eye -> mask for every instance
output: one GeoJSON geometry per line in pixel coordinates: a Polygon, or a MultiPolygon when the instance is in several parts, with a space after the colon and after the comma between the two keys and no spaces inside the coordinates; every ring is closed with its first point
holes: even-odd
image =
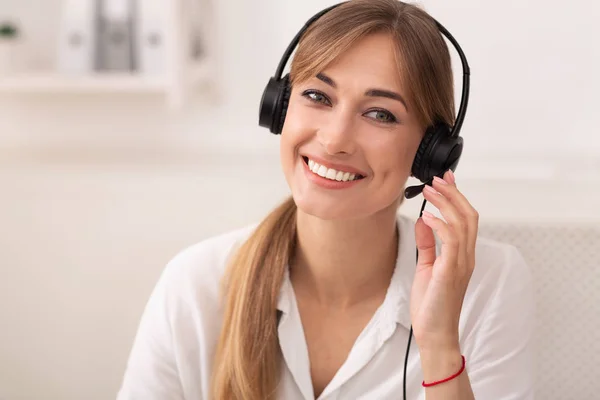
{"type": "Polygon", "coordinates": [[[317,103],[328,105],[332,105],[328,98],[324,93],[314,90],[307,90],[302,93],[302,96],[307,98],[311,101],[317,103]]]}
{"type": "Polygon", "coordinates": [[[389,124],[398,122],[396,118],[393,114],[388,111],[379,109],[375,110],[373,110],[366,113],[365,115],[377,121],[377,122],[389,124]]]}

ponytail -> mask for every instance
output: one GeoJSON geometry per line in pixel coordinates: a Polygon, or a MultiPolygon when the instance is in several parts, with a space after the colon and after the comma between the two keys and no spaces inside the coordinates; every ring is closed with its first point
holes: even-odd
{"type": "Polygon", "coordinates": [[[277,327],[277,302],[286,267],[293,254],[295,244],[296,226],[296,206],[291,196],[267,216],[232,258],[224,279],[224,298],[225,304],[223,324],[215,355],[212,380],[212,394],[214,400],[265,400],[275,398],[280,375],[281,353],[279,345],[277,327]]]}

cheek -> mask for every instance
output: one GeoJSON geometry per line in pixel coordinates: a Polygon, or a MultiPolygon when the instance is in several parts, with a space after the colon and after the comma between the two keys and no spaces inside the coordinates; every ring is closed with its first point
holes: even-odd
{"type": "Polygon", "coordinates": [[[289,104],[281,137],[282,145],[292,151],[305,142],[309,140],[314,130],[310,123],[312,120],[308,114],[307,108],[298,103],[298,100],[292,97],[289,104]]]}
{"type": "Polygon", "coordinates": [[[306,121],[311,121],[307,117],[308,109],[300,103],[300,99],[296,96],[292,95],[287,109],[286,118],[284,126],[284,131],[289,130],[297,133],[305,130],[306,126],[306,121]]]}
{"type": "Polygon", "coordinates": [[[298,148],[310,138],[310,130],[303,121],[307,121],[307,119],[302,116],[302,107],[297,104],[297,102],[292,99],[289,104],[284,125],[280,139],[280,156],[282,165],[286,174],[290,173],[294,166],[296,161],[298,148]]]}
{"type": "Polygon", "coordinates": [[[368,148],[367,155],[370,165],[377,180],[385,180],[383,181],[393,180],[395,184],[403,184],[410,174],[412,163],[416,149],[413,143],[402,139],[406,135],[399,134],[395,137],[392,137],[387,140],[379,140],[378,142],[367,144],[362,148],[368,148]]]}

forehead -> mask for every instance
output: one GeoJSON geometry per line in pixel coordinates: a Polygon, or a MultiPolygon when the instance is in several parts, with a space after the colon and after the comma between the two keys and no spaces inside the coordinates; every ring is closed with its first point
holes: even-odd
{"type": "Polygon", "coordinates": [[[327,66],[323,72],[332,76],[335,80],[339,80],[342,84],[345,82],[357,85],[378,86],[402,91],[402,80],[398,62],[396,44],[390,34],[384,33],[377,33],[368,35],[354,43],[351,47],[334,60],[331,64],[327,66]]]}

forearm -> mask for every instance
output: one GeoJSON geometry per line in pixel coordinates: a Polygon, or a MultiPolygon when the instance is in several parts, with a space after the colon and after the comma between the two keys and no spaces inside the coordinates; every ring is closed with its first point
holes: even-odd
{"type": "MultiPolygon", "coordinates": [[[[420,351],[421,363],[424,379],[426,383],[442,380],[458,372],[462,365],[462,361],[460,349],[452,350],[434,350],[420,351]]],[[[449,381],[433,386],[425,388],[426,400],[474,400],[474,397],[466,368],[459,376],[449,381]]]]}

